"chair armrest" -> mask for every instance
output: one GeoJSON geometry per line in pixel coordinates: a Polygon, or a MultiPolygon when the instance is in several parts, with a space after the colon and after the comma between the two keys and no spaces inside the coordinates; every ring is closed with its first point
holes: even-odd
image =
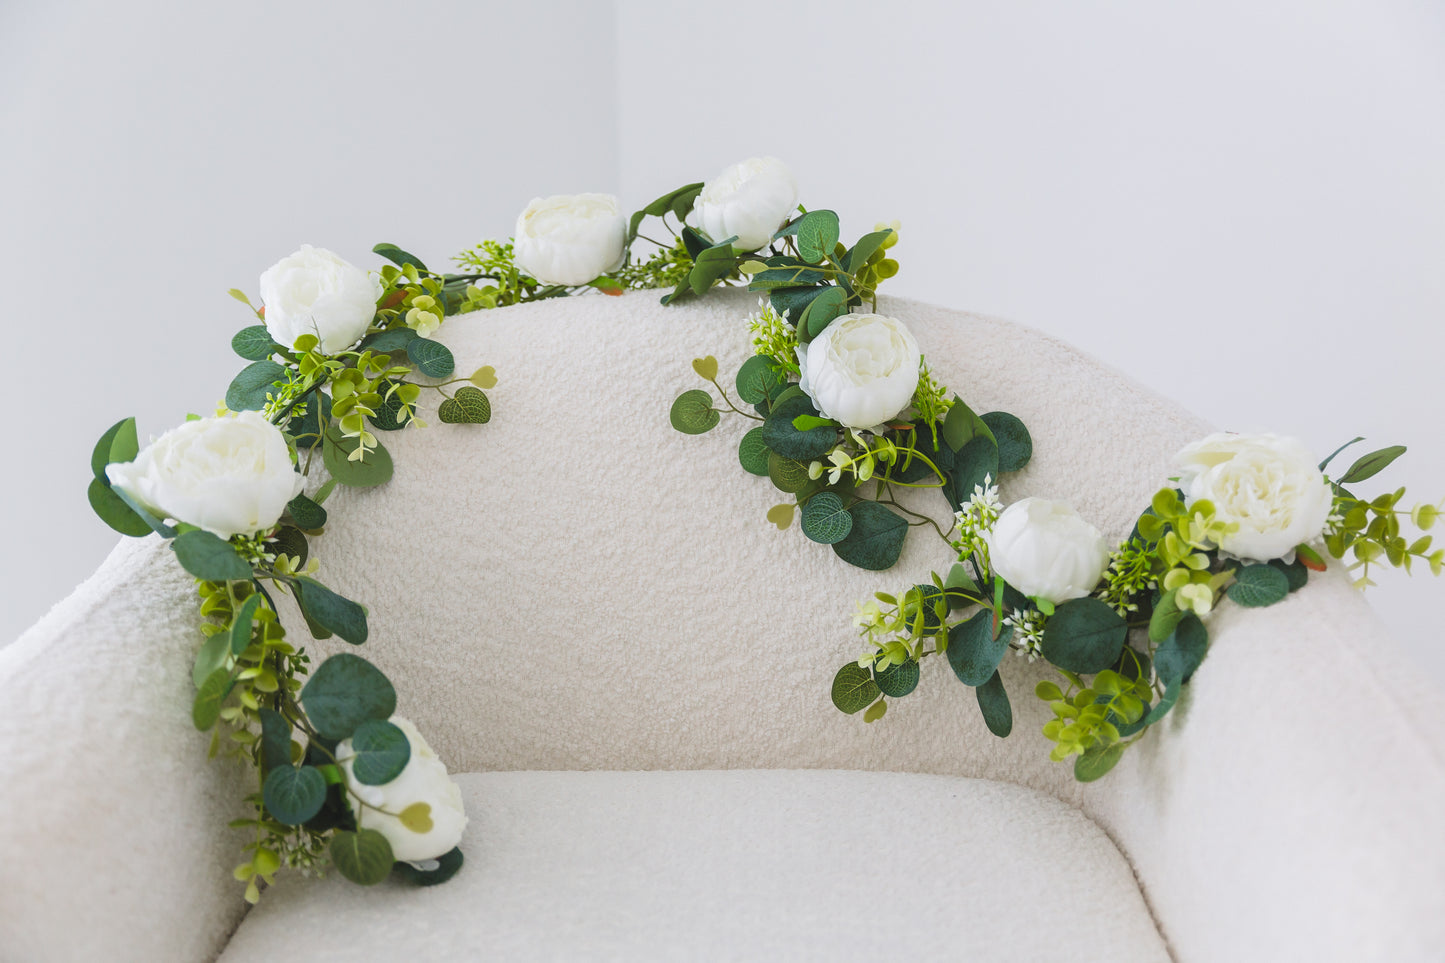
{"type": "Polygon", "coordinates": [[[0,854],[0,956],[7,960],[94,960],[194,961],[214,958],[246,910],[230,870],[240,859],[241,836],[225,829],[244,793],[244,768],[221,760],[207,762],[208,738],[193,728],[188,710],[194,695],[189,669],[200,642],[195,587],[157,538],[124,541],[89,580],[14,643],[0,652],[0,854]]]}

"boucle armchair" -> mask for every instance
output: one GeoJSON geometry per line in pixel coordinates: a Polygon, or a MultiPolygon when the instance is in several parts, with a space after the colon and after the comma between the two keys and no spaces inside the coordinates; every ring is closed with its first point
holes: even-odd
{"type": "MultiPolygon", "coordinates": [[[[9,960],[447,960],[496,959],[1165,960],[1425,960],[1445,955],[1445,765],[1436,731],[1445,702],[1397,659],[1397,648],[1338,570],[1268,610],[1224,606],[1211,617],[1212,650],[1181,706],[1100,782],[1078,785],[1037,733],[1048,710],[1029,694],[1046,669],[1011,658],[1002,669],[1016,715],[1009,740],[988,734],[971,693],[931,663],[919,691],[872,726],[837,712],[828,699],[833,672],[859,648],[848,620],[856,599],[913,583],[944,562],[934,539],[912,538],[895,570],[867,573],[763,517],[782,496],[737,466],[735,443],[680,435],[667,425],[671,399],[696,383],[687,361],[712,353],[732,372],[749,349],[742,319],[756,297],[739,292],[664,309],[654,293],[565,299],[463,316],[441,329],[462,370],[490,363],[500,375],[493,422],[478,431],[442,425],[388,436],[398,472],[379,490],[340,490],[318,552],[328,584],[369,606],[372,636],[361,652],[396,681],[402,704],[461,781],[470,818],[464,871],[439,888],[357,887],[338,879],[285,878],[249,913],[230,874],[243,839],[225,828],[246,789],[239,765],[203,762],[207,742],[189,724],[191,656],[200,641],[193,585],[155,538],[121,544],[96,574],[0,656],[0,959],[9,960]]],[[[888,298],[880,309],[907,320],[937,375],[978,409],[1016,412],[1033,430],[1034,460],[1003,487],[1005,501],[1033,494],[1066,498],[1110,536],[1124,536],[1179,448],[1211,428],[1058,341],[1014,324],[888,298]]]]}

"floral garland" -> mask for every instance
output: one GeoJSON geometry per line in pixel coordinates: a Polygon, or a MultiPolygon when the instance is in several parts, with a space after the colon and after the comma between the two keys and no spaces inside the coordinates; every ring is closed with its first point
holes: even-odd
{"type": "Polygon", "coordinates": [[[839,245],[836,214],[781,206],[785,169],[757,160],[730,168],[705,189],[722,195],[725,217],[702,218],[720,233],[744,234],[735,224],[783,224],[776,232],[755,231],[735,244],[769,249],[737,266],[766,297],[747,321],[755,354],[737,372],[736,393],[755,413],[738,408],[718,383],[716,358],[695,359],[692,368],[720,392],[725,410],[704,390],[685,391],[671,406],[672,427],[692,435],[712,430],[726,412],[760,421],[740,442],[739,461],[794,500],[769,510],[767,519],[786,530],[797,512],[803,533],[859,568],[882,570],[896,563],[909,528],[931,524],[955,559],[945,574],[860,604],[855,620],[868,649],[836,673],[830,695],[837,709],[873,722],[919,685],[923,659],[943,654],[958,680],[973,689],[987,728],[1001,738],[1012,732],[1012,708],[998,668],[1008,651],[1053,665],[1061,679],[1037,683],[1035,693],[1054,713],[1043,728],[1054,762],[1073,758],[1078,781],[1099,779],[1175,704],[1209,650],[1205,619],[1222,598],[1247,608],[1276,604],[1327,567],[1316,545],[1340,560],[1350,555],[1360,589],[1373,584],[1368,568],[1381,562],[1409,571],[1415,560],[1445,570],[1445,548],[1433,549],[1429,533],[1445,502],[1401,509],[1405,488],[1367,500],[1345,487],[1373,477],[1406,450],[1398,445],[1365,454],[1335,480],[1323,473],[1340,449],[1317,466],[1302,442],[1272,435],[1214,434],[1179,453],[1176,485],[1160,489],[1128,539],[1114,548],[1066,503],[1031,497],[1003,508],[996,480],[1027,465],[1033,446],[1025,425],[1007,412],[978,415],[936,383],[908,328],[898,319],[850,312],[875,297],[876,282],[897,272],[896,262],[877,257],[897,242],[896,228],[867,235],[848,250],[839,245]],[[945,526],[896,502],[896,487],[940,487],[954,513],[945,526]],[[1412,541],[1401,532],[1405,520],[1421,531],[1412,541]]]}

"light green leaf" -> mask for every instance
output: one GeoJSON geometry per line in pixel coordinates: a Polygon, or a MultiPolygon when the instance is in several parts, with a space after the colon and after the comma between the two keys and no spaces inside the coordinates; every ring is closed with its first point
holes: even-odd
{"type": "Polygon", "coordinates": [[[712,429],[719,423],[720,415],[712,406],[713,401],[709,393],[700,389],[692,389],[681,394],[674,402],[670,411],[670,422],[675,429],[686,434],[702,434],[712,429]]]}
{"type": "Polygon", "coordinates": [[[1126,746],[1120,743],[1115,743],[1103,748],[1091,749],[1075,758],[1074,774],[1077,781],[1085,783],[1095,781],[1110,771],[1123,756],[1126,746]]]}
{"type": "Polygon", "coordinates": [[[769,455],[770,451],[763,440],[761,426],[750,430],[742,438],[739,445],[739,461],[746,471],[755,475],[766,477],[768,473],[769,455]]]}
{"type": "Polygon", "coordinates": [[[803,259],[815,264],[823,261],[825,257],[832,255],[839,240],[840,232],[839,218],[835,212],[828,210],[812,211],[800,218],[796,225],[798,252],[803,259]]]}
{"type": "Polygon", "coordinates": [[[703,379],[709,381],[715,381],[718,371],[718,364],[717,359],[710,355],[703,358],[693,359],[692,366],[695,372],[703,379]]]}
{"type": "Polygon", "coordinates": [[[473,385],[480,389],[492,389],[497,383],[497,379],[495,369],[491,366],[484,366],[479,368],[471,375],[469,379],[473,385]]]}
{"type": "Polygon", "coordinates": [[[854,714],[865,709],[879,697],[881,691],[869,670],[862,668],[855,661],[844,665],[835,676],[831,691],[831,697],[834,704],[839,710],[847,714],[854,714]]]}

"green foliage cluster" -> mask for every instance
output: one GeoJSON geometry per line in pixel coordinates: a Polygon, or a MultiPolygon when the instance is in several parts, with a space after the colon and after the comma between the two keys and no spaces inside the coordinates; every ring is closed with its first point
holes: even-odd
{"type": "MultiPolygon", "coordinates": [[[[1357,496],[1343,486],[1371,479],[1406,451],[1405,446],[1392,446],[1360,456],[1333,486],[1335,494],[1333,508],[1325,539],[1326,550],[1338,560],[1351,555],[1350,571],[1359,573],[1355,580],[1356,587],[1365,588],[1376,584],[1370,577],[1370,565],[1382,563],[1410,572],[1415,561],[1424,562],[1436,577],[1445,571],[1445,548],[1432,548],[1433,536],[1427,534],[1439,519],[1445,503],[1421,503],[1407,509],[1400,507],[1407,490],[1403,487],[1368,499],[1357,496]],[[1407,519],[1418,531],[1418,535],[1408,539],[1402,531],[1402,519],[1407,519]]],[[[1321,466],[1322,470],[1346,447],[1363,439],[1357,438],[1332,454],[1321,466]]]]}

